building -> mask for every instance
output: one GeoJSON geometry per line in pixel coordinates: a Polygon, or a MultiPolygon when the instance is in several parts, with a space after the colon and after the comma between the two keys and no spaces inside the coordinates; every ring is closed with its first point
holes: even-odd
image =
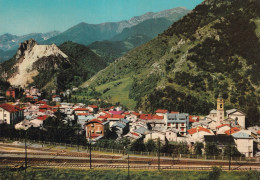
{"type": "Polygon", "coordinates": [[[178,130],[180,134],[180,135],[185,136],[187,133],[187,131],[189,127],[189,114],[186,113],[178,114],[167,113],[166,115],[167,123],[167,128],[174,128],[178,130]]]}
{"type": "Polygon", "coordinates": [[[204,138],[204,136],[209,135],[213,136],[215,134],[212,131],[212,130],[202,127],[197,127],[195,128],[189,129],[188,132],[189,135],[187,136],[191,142],[203,142],[204,138]]]}
{"type": "Polygon", "coordinates": [[[12,125],[14,125],[19,122],[23,120],[24,118],[24,113],[22,109],[20,107],[11,105],[9,104],[0,104],[0,123],[4,123],[12,125]]]}
{"type": "Polygon", "coordinates": [[[148,114],[140,114],[139,120],[147,124],[149,130],[151,130],[162,131],[167,129],[167,125],[166,121],[167,121],[165,117],[167,116],[163,116],[148,114]]]}
{"type": "Polygon", "coordinates": [[[252,137],[246,133],[242,132],[238,132],[231,135],[233,136],[233,137],[237,146],[238,151],[242,154],[243,154],[247,157],[253,157],[253,137],[252,137]]]}
{"type": "Polygon", "coordinates": [[[224,119],[224,101],[222,97],[220,95],[219,98],[217,100],[217,109],[216,113],[217,119],[217,123],[215,124],[219,125],[222,124],[222,123],[224,119]]]}
{"type": "Polygon", "coordinates": [[[16,88],[10,88],[6,90],[6,96],[9,97],[13,97],[15,99],[18,95],[18,89],[16,88]]]}
{"type": "Polygon", "coordinates": [[[105,136],[106,136],[109,131],[109,121],[102,121],[95,119],[91,119],[93,120],[88,121],[85,126],[86,133],[86,137],[89,141],[90,139],[95,141],[105,136]]]}
{"type": "Polygon", "coordinates": [[[231,109],[231,110],[226,111],[228,118],[230,118],[236,121],[237,124],[243,129],[245,129],[245,117],[246,117],[245,113],[244,113],[241,111],[235,109],[231,109]]]}

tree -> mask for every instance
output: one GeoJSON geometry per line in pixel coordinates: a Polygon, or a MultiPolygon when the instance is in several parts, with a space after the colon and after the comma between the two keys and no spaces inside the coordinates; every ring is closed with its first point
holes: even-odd
{"type": "Polygon", "coordinates": [[[205,151],[206,155],[211,155],[211,156],[215,155],[215,156],[219,155],[220,151],[217,147],[218,146],[214,143],[206,143],[205,151]]]}
{"type": "Polygon", "coordinates": [[[150,139],[145,143],[146,149],[146,150],[150,152],[158,150],[157,149],[157,147],[155,142],[151,139],[150,139]]]}
{"type": "Polygon", "coordinates": [[[231,156],[236,156],[234,157],[239,156],[241,156],[241,154],[235,146],[226,146],[224,149],[224,156],[230,156],[230,152],[231,154],[231,156]]]}
{"type": "Polygon", "coordinates": [[[204,147],[203,143],[199,142],[197,142],[194,144],[194,148],[195,154],[200,155],[202,155],[202,148],[204,147]]]}
{"type": "Polygon", "coordinates": [[[213,166],[212,169],[213,170],[209,172],[209,179],[211,180],[215,180],[219,179],[219,175],[220,176],[222,171],[221,167],[219,167],[213,166]]]}
{"type": "Polygon", "coordinates": [[[136,140],[131,143],[131,147],[130,150],[133,151],[145,151],[146,149],[145,145],[143,141],[143,139],[138,139],[136,140]]]}

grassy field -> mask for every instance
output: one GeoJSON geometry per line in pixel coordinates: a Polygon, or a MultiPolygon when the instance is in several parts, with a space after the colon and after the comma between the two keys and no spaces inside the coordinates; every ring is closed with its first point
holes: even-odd
{"type": "MultiPolygon", "coordinates": [[[[135,180],[154,180],[158,179],[163,180],[175,179],[184,180],[197,180],[208,179],[241,180],[247,179],[254,180],[259,180],[260,172],[252,171],[234,171],[230,172],[216,171],[177,171],[165,170],[161,171],[151,170],[130,170],[130,179],[135,180]]],[[[64,179],[62,180],[68,179],[72,180],[74,179],[105,180],[109,179],[114,180],[121,180],[128,179],[128,174],[127,170],[115,169],[98,169],[94,170],[84,169],[76,169],[54,168],[39,169],[27,168],[27,174],[26,179],[36,179],[34,180],[43,179],[64,179]]],[[[0,168],[0,176],[1,180],[17,179],[16,180],[24,179],[24,171],[13,171],[9,168],[0,168]]]]}
{"type": "Polygon", "coordinates": [[[110,102],[114,103],[119,102],[124,105],[131,109],[134,109],[136,102],[128,97],[129,93],[129,90],[132,83],[132,80],[129,76],[128,78],[124,78],[117,81],[110,82],[102,85],[98,86],[95,87],[97,91],[102,93],[105,89],[109,88],[111,90],[106,91],[102,96],[102,99],[106,99],[110,102]]]}

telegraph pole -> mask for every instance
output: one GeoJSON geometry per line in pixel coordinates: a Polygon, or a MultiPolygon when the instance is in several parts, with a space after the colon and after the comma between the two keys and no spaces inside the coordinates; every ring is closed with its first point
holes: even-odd
{"type": "Polygon", "coordinates": [[[27,171],[26,173],[27,165],[27,133],[25,130],[25,178],[26,180],[27,171]]]}
{"type": "MultiPolygon", "coordinates": [[[[92,164],[91,164],[91,149],[93,148],[91,147],[92,142],[90,138],[90,169],[92,169],[92,164]]],[[[90,137],[91,138],[91,137],[90,137]]]]}
{"type": "Polygon", "coordinates": [[[129,153],[128,155],[128,180],[130,180],[130,166],[129,157],[129,153]]]}
{"type": "Polygon", "coordinates": [[[157,139],[159,140],[158,142],[159,146],[158,144],[158,170],[160,170],[160,138],[157,139]]]}
{"type": "Polygon", "coordinates": [[[231,120],[230,123],[230,129],[229,142],[229,149],[230,147],[229,152],[229,172],[231,169],[231,120]]]}

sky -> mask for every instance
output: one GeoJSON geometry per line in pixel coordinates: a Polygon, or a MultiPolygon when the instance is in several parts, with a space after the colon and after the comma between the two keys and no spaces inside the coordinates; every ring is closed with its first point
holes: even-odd
{"type": "Polygon", "coordinates": [[[191,10],[197,5],[199,4],[204,0],[0,0],[0,35],[7,33],[18,35],[23,35],[31,33],[36,33],[40,32],[43,33],[55,30],[61,31],[62,32],[75,25],[81,22],[85,22],[91,24],[97,24],[107,22],[115,22],[123,20],[127,20],[135,16],[139,16],[148,12],[156,12],[177,7],[185,7],[191,10]]]}

